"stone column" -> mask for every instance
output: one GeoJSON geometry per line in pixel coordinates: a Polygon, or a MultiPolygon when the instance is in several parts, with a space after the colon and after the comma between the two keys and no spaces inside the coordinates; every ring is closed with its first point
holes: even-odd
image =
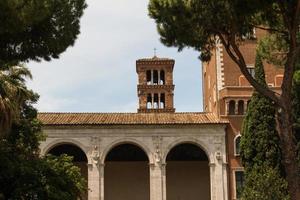
{"type": "Polygon", "coordinates": [[[167,198],[166,193],[167,195],[166,182],[167,184],[166,175],[166,163],[164,163],[161,165],[162,175],[162,192],[163,200],[166,200],[167,198]]]}
{"type": "Polygon", "coordinates": [[[229,101],[225,101],[225,115],[229,115],[229,101]]]}
{"type": "Polygon", "coordinates": [[[151,107],[153,110],[154,106],[154,93],[151,93],[151,107]]]}
{"type": "Polygon", "coordinates": [[[105,164],[100,164],[99,169],[100,167],[99,172],[100,170],[99,174],[100,172],[100,200],[104,200],[104,170],[105,164]]]}
{"type": "Polygon", "coordinates": [[[211,200],[228,200],[228,189],[227,176],[226,163],[223,163],[221,158],[220,160],[218,160],[214,163],[210,164],[211,182],[211,200]]]}
{"type": "Polygon", "coordinates": [[[248,104],[246,100],[244,100],[244,113],[243,114],[245,115],[247,111],[248,107],[248,104]]]}
{"type": "Polygon", "coordinates": [[[161,93],[158,93],[158,108],[161,108],[161,93]]]}
{"type": "Polygon", "coordinates": [[[165,167],[161,165],[156,163],[151,163],[150,166],[150,200],[164,200],[167,198],[164,198],[165,194],[164,192],[165,184],[165,179],[163,175],[163,170],[161,169],[165,167]]]}
{"type": "Polygon", "coordinates": [[[238,115],[238,99],[235,103],[235,114],[238,115]]]}
{"type": "Polygon", "coordinates": [[[151,85],[155,84],[154,83],[154,73],[152,69],[151,71],[151,85]]]}
{"type": "Polygon", "coordinates": [[[100,198],[100,173],[98,165],[95,163],[89,163],[88,166],[88,200],[99,200],[100,198]]]}
{"type": "Polygon", "coordinates": [[[158,85],[160,85],[161,78],[160,77],[160,70],[158,70],[158,85]]]}

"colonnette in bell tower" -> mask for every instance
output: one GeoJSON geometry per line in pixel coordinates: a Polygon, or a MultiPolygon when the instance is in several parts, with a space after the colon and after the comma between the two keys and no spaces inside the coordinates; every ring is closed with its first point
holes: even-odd
{"type": "Polygon", "coordinates": [[[137,89],[139,101],[138,113],[151,113],[156,112],[173,113],[175,112],[173,96],[174,97],[173,71],[175,61],[171,59],[165,58],[159,58],[155,56],[152,58],[140,59],[136,61],[136,71],[138,75],[138,84],[137,89]]]}

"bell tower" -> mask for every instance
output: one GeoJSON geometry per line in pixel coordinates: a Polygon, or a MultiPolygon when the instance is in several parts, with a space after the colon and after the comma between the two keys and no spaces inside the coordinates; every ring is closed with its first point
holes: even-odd
{"type": "Polygon", "coordinates": [[[173,69],[175,61],[173,59],[163,58],[159,58],[155,56],[151,58],[140,59],[136,61],[136,71],[138,75],[138,84],[137,89],[139,101],[138,113],[148,113],[163,112],[174,113],[175,111],[173,98],[174,94],[173,73],[173,69]]]}

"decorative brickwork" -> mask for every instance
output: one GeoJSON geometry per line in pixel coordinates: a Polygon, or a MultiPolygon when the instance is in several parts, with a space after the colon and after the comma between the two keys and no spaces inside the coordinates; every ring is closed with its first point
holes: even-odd
{"type": "MultiPolygon", "coordinates": [[[[230,193],[229,198],[231,200],[236,200],[235,177],[235,172],[238,171],[243,170],[239,157],[234,151],[234,143],[235,139],[240,133],[245,113],[246,113],[248,104],[253,92],[253,88],[242,74],[239,68],[230,57],[220,43],[216,43],[216,47],[212,52],[212,60],[203,64],[203,79],[204,101],[204,107],[206,112],[211,112],[218,116],[220,120],[228,120],[229,122],[226,130],[227,144],[227,151],[230,193]],[[217,104],[211,97],[216,94],[217,98],[217,104]],[[217,84],[217,90],[213,85],[217,84]]],[[[241,43],[239,47],[244,57],[250,73],[254,71],[257,42],[260,38],[264,37],[266,33],[261,30],[255,30],[256,36],[250,39],[246,39],[241,43]]],[[[283,74],[283,69],[274,66],[268,63],[264,62],[264,68],[266,76],[266,81],[269,87],[278,93],[280,93],[283,74]]]]}
{"type": "Polygon", "coordinates": [[[173,75],[173,69],[175,61],[171,59],[165,58],[159,58],[155,56],[152,58],[140,59],[136,61],[136,69],[138,76],[138,84],[137,89],[139,101],[138,113],[174,113],[175,111],[173,98],[174,94],[173,75]]]}

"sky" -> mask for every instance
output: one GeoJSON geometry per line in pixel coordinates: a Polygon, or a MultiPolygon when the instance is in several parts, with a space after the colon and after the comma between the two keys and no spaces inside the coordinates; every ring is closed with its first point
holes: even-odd
{"type": "Polygon", "coordinates": [[[191,49],[185,49],[179,53],[176,48],[166,47],[160,43],[154,20],[148,16],[147,6],[149,0],[87,0],[88,7],[85,12],[81,20],[81,33],[76,41],[74,46],[70,47],[57,59],[48,62],[44,61],[39,63],[31,62],[27,64],[33,75],[33,79],[28,82],[29,87],[40,95],[40,99],[36,106],[40,112],[136,112],[138,107],[137,86],[137,78],[135,62],[137,59],[153,57],[155,47],[157,50],[157,56],[171,58],[175,60],[174,72],[174,82],[175,86],[174,97],[174,106],[177,112],[197,112],[202,111],[202,86],[201,63],[198,58],[199,54],[191,49]]]}

